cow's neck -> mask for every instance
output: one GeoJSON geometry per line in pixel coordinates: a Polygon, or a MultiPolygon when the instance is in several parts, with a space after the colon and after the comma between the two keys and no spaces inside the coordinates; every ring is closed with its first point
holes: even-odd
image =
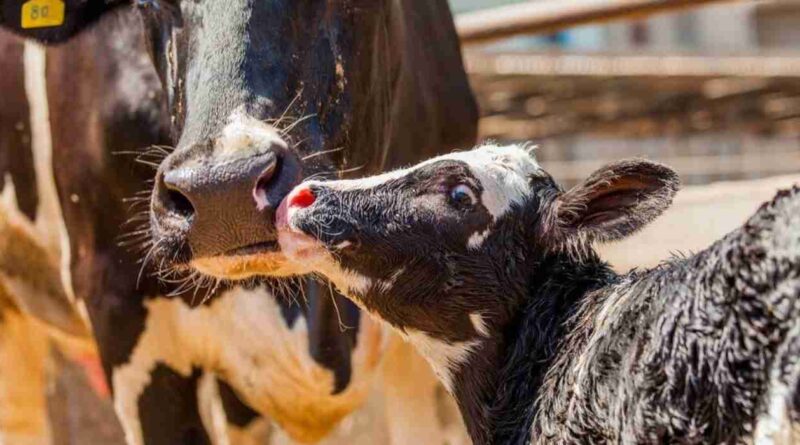
{"type": "Polygon", "coordinates": [[[468,430],[474,444],[527,444],[530,440],[530,429],[536,410],[534,403],[546,373],[557,355],[561,341],[567,332],[569,319],[576,311],[587,293],[614,281],[617,277],[608,266],[595,257],[578,263],[564,256],[552,256],[537,262],[531,269],[535,271],[529,279],[528,294],[520,297],[521,304],[510,321],[497,330],[503,334],[488,338],[479,350],[460,369],[454,380],[453,391],[468,430]]]}

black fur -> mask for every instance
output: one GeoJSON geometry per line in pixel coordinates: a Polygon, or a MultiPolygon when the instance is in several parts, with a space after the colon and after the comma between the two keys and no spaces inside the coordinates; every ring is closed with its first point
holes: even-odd
{"type": "MultiPolygon", "coordinates": [[[[491,231],[479,249],[470,250],[456,241],[476,219],[483,203],[476,202],[472,211],[451,214],[445,199],[435,212],[429,204],[448,192],[428,185],[416,172],[367,189],[337,188],[336,182],[313,184],[317,201],[296,213],[292,223],[307,234],[320,237],[332,254],[316,266],[375,314],[402,331],[414,329],[453,347],[469,340],[479,342],[465,362],[454,366],[453,390],[474,443],[740,443],[753,439],[758,418],[769,407],[768,392],[778,381],[787,387],[784,433],[792,434],[800,370],[795,353],[800,332],[800,228],[800,188],[784,192],[765,205],[743,226],[698,255],[669,262],[657,268],[618,276],[597,257],[591,241],[624,237],[646,225],[669,205],[677,187],[677,176],[665,167],[644,161],[623,161],[602,169],[583,184],[564,194],[545,173],[531,175],[529,196],[489,226],[491,231]],[[353,290],[337,267],[370,279],[369,289],[353,290]],[[480,313],[489,335],[483,336],[467,323],[471,314],[480,313]],[[344,233],[352,243],[345,253],[332,248],[344,233]],[[342,218],[330,218],[334,201],[342,218]],[[327,215],[323,225],[316,215],[327,215]]],[[[453,171],[433,162],[426,177],[449,178],[453,171]]]]}

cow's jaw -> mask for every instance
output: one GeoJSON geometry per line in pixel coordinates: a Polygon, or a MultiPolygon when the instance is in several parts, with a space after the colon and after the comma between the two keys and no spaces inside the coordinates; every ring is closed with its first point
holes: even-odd
{"type": "Polygon", "coordinates": [[[242,280],[260,275],[277,276],[289,276],[294,274],[293,269],[287,266],[285,256],[279,252],[247,255],[205,257],[192,260],[190,266],[203,274],[220,279],[231,280],[242,280]]]}

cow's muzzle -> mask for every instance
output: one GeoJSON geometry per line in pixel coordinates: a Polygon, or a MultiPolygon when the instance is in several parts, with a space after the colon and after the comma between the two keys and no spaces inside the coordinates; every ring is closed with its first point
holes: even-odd
{"type": "Polygon", "coordinates": [[[279,263],[277,236],[274,224],[274,215],[282,199],[302,178],[301,160],[276,134],[274,139],[243,136],[239,133],[226,136],[225,132],[211,147],[178,150],[165,160],[157,176],[151,210],[156,233],[173,242],[188,244],[191,252],[191,263],[202,272],[224,278],[240,278],[257,274],[271,274],[271,263],[279,263]]]}

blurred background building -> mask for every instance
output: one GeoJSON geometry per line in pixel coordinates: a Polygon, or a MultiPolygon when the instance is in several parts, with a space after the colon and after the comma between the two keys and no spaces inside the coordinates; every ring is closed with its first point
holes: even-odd
{"type": "MultiPolygon", "coordinates": [[[[555,176],[570,185],[609,160],[627,156],[643,156],[669,163],[681,173],[685,184],[703,184],[720,180],[749,179],[800,171],[800,1],[726,2],[638,19],[577,27],[548,35],[520,36],[489,44],[465,46],[465,60],[482,109],[481,137],[504,141],[533,140],[540,145],[539,157],[555,176]]],[[[450,0],[456,14],[522,1],[504,0],[450,0]]]]}

